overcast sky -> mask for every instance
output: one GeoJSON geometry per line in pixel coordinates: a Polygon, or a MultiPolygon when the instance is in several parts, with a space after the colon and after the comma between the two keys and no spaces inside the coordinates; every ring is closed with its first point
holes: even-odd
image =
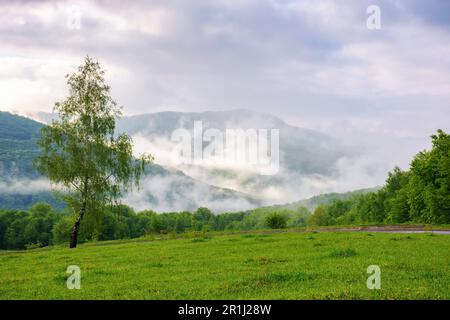
{"type": "Polygon", "coordinates": [[[112,86],[113,97],[123,106],[126,115],[167,110],[188,111],[220,110],[245,108],[272,113],[292,124],[362,140],[395,141],[401,139],[409,141],[411,152],[425,147],[429,137],[437,128],[450,129],[450,0],[350,1],[230,0],[97,1],[0,1],[0,109],[21,112],[51,111],[54,102],[66,96],[65,74],[74,71],[86,54],[98,59],[107,71],[107,77],[112,86]],[[372,4],[379,6],[381,13],[381,30],[367,29],[367,7],[372,4]]]}

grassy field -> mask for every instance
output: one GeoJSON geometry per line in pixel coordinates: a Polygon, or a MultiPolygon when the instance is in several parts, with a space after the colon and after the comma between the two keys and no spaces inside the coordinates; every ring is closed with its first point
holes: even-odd
{"type": "Polygon", "coordinates": [[[226,235],[210,235],[176,239],[102,243],[81,245],[76,250],[56,247],[20,252],[0,252],[0,299],[7,299],[450,299],[450,236],[429,234],[392,234],[361,232],[287,232],[270,234],[259,233],[226,235]],[[78,265],[81,269],[81,290],[66,289],[66,270],[69,265],[78,265]],[[381,269],[381,290],[368,290],[366,284],[368,275],[366,270],[369,265],[378,265],[381,269]]]}

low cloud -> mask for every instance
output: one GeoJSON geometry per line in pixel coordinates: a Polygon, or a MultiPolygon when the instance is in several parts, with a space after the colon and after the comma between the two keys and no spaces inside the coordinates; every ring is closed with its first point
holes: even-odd
{"type": "Polygon", "coordinates": [[[245,199],[244,195],[239,196],[239,193],[225,194],[219,190],[212,190],[211,186],[186,179],[186,177],[173,175],[167,176],[158,175],[154,176],[145,177],[141,182],[140,190],[136,190],[126,195],[123,201],[137,210],[153,210],[159,212],[194,210],[199,207],[207,207],[216,213],[231,211],[247,210],[258,206],[254,203],[245,199]]]}
{"type": "Polygon", "coordinates": [[[0,193],[7,194],[31,194],[46,191],[50,191],[52,187],[50,183],[47,179],[37,179],[33,180],[29,179],[12,179],[8,181],[4,181],[0,182],[0,193]]]}
{"type": "MultiPolygon", "coordinates": [[[[360,0],[340,1],[326,0],[280,1],[265,0],[201,1],[165,0],[124,2],[122,1],[1,1],[0,8],[2,46],[0,50],[0,110],[13,110],[21,114],[48,111],[67,94],[64,78],[65,73],[74,72],[87,53],[98,59],[107,71],[106,77],[112,88],[112,94],[128,115],[162,111],[212,111],[245,108],[274,114],[292,125],[318,130],[359,148],[360,154],[354,157],[342,157],[332,166],[333,175],[304,175],[282,170],[275,185],[253,180],[249,171],[235,169],[235,176],[218,175],[214,167],[183,167],[183,171],[204,182],[264,196],[272,201],[296,200],[319,193],[383,184],[387,171],[396,165],[406,168],[414,153],[429,147],[429,136],[439,128],[449,131],[450,115],[447,104],[450,98],[450,33],[449,4],[438,0],[380,1],[360,0]],[[377,4],[381,10],[381,30],[367,30],[367,6],[377,4]],[[80,10],[80,29],[67,27],[73,5],[80,10]]],[[[172,166],[171,144],[167,138],[155,137],[149,138],[143,134],[134,136],[137,149],[154,152],[161,164],[172,166]]],[[[165,202],[165,197],[160,194],[160,208],[170,208],[175,202],[165,202]]],[[[174,182],[161,177],[156,181],[165,187],[174,182]]],[[[199,189],[195,199],[208,203],[199,189]]],[[[157,188],[149,181],[151,191],[158,194],[157,188]]]]}

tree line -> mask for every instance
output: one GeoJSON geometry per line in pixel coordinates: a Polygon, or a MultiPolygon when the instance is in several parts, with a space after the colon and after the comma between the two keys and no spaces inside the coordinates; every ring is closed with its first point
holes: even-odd
{"type": "MultiPolygon", "coordinates": [[[[305,226],[307,217],[311,214],[306,208],[301,207],[296,210],[287,209],[261,208],[252,211],[215,214],[207,208],[199,208],[193,212],[185,211],[179,212],[159,213],[149,210],[135,212],[131,207],[124,205],[117,205],[106,208],[99,214],[86,214],[85,219],[86,223],[81,226],[78,239],[81,243],[89,241],[100,241],[122,239],[128,239],[151,235],[172,233],[172,234],[201,231],[201,232],[214,231],[248,230],[263,228],[274,228],[297,227],[305,226]]],[[[55,211],[48,203],[40,203],[33,205],[28,211],[18,210],[0,210],[0,249],[29,249],[58,244],[67,244],[70,240],[73,222],[76,217],[74,213],[55,211]]]]}
{"type": "Polygon", "coordinates": [[[408,222],[432,224],[450,224],[450,135],[439,129],[436,135],[432,135],[432,149],[428,151],[423,151],[417,154],[411,163],[409,170],[402,170],[397,167],[389,174],[384,186],[378,191],[354,196],[349,199],[334,201],[327,205],[323,205],[316,208],[313,215],[308,220],[308,224],[321,226],[334,225],[345,225],[379,223],[404,223],[408,222]]]}
{"type": "MultiPolygon", "coordinates": [[[[418,153],[411,163],[410,169],[405,171],[398,168],[389,173],[385,185],[377,191],[353,195],[347,199],[338,199],[317,207],[312,214],[303,205],[293,209],[280,206],[267,207],[247,211],[217,214],[206,208],[198,208],[195,212],[185,211],[179,212],[159,213],[149,210],[135,212],[131,207],[124,205],[114,205],[103,207],[101,211],[90,211],[85,217],[86,223],[80,228],[79,242],[137,238],[152,234],[179,233],[194,231],[233,231],[269,228],[290,228],[310,226],[416,223],[437,224],[450,224],[450,135],[440,130],[432,138],[432,150],[418,153]]],[[[26,210],[0,210],[0,249],[22,249],[39,247],[69,242],[76,213],[67,208],[63,211],[56,211],[49,203],[38,203],[26,210]]]]}
{"type": "Polygon", "coordinates": [[[132,208],[117,204],[124,194],[139,186],[140,177],[154,158],[146,153],[135,159],[132,152],[132,138],[125,134],[116,132],[116,120],[121,114],[121,109],[110,95],[110,87],[105,83],[104,72],[97,61],[87,57],[76,73],[66,76],[70,94],[65,100],[55,103],[54,111],[59,114],[59,118],[41,129],[39,135],[12,137],[9,147],[17,140],[24,139],[30,146],[36,143],[40,150],[34,159],[34,165],[38,172],[48,178],[54,185],[65,189],[62,198],[70,213],[56,213],[49,204],[40,203],[25,211],[6,210],[0,211],[0,249],[13,249],[48,245],[70,241],[69,247],[75,248],[80,241],[132,238],[151,233],[178,232],[208,230],[239,230],[265,227],[274,228],[297,227],[307,225],[328,225],[419,222],[441,224],[450,223],[450,136],[441,130],[432,136],[433,148],[429,151],[423,151],[414,158],[408,171],[396,168],[390,173],[385,185],[379,191],[355,196],[346,200],[337,200],[327,205],[318,206],[311,216],[307,209],[300,207],[293,210],[285,207],[262,208],[250,211],[215,215],[206,208],[200,208],[193,212],[181,212],[160,214],[150,211],[135,213],[132,208]]]}

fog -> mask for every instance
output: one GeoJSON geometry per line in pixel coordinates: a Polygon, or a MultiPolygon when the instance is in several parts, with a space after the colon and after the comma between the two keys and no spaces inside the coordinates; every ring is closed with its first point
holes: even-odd
{"type": "Polygon", "coordinates": [[[6,181],[0,181],[0,193],[5,194],[31,194],[39,192],[51,190],[51,184],[47,179],[41,178],[36,180],[24,179],[13,179],[6,181]]]}

